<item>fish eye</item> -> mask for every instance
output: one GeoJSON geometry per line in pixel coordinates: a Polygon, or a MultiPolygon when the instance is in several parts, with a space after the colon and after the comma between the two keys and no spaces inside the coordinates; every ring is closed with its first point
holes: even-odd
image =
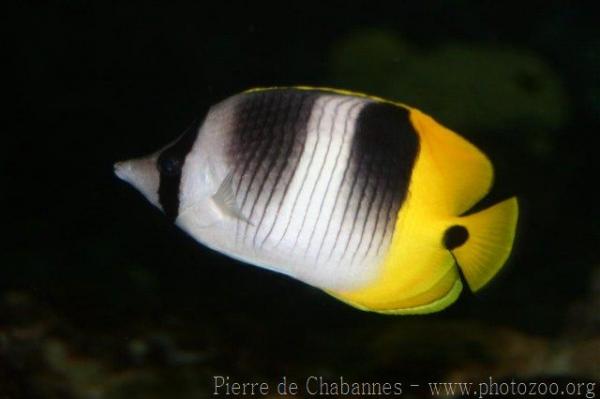
{"type": "Polygon", "coordinates": [[[158,168],[161,174],[167,176],[173,176],[179,174],[181,169],[181,163],[178,158],[170,157],[163,157],[158,160],[158,168]]]}

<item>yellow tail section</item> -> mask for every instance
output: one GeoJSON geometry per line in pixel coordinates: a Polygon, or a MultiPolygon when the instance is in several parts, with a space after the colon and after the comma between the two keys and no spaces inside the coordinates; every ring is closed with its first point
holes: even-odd
{"type": "MultiPolygon", "coordinates": [[[[463,226],[469,234],[463,244],[451,250],[471,290],[475,292],[484,286],[493,278],[506,262],[510,254],[513,244],[518,216],[518,206],[517,199],[513,197],[477,213],[455,219],[456,226],[463,226]]],[[[451,241],[453,237],[445,237],[451,241]]],[[[460,233],[457,227],[456,231],[460,233]]]]}

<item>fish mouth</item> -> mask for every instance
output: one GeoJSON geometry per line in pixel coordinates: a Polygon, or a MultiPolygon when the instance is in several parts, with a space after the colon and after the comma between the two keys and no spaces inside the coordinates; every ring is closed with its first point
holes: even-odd
{"type": "Polygon", "coordinates": [[[120,179],[125,181],[129,181],[129,177],[131,176],[131,163],[126,161],[119,161],[121,162],[116,162],[113,166],[115,175],[120,179]]]}

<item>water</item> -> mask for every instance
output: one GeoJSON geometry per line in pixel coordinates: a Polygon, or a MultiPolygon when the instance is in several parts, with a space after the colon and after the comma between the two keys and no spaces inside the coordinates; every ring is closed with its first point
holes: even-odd
{"type": "Polygon", "coordinates": [[[4,135],[4,225],[8,239],[0,272],[0,396],[10,398],[192,398],[209,396],[215,390],[215,376],[229,376],[231,382],[266,382],[273,398],[283,377],[299,385],[299,397],[310,397],[312,376],[330,381],[401,383],[404,396],[428,396],[428,381],[508,381],[512,378],[561,384],[599,380],[598,261],[599,228],[592,141],[600,125],[598,79],[600,39],[594,8],[556,3],[528,8],[519,3],[492,4],[476,2],[385,5],[298,3],[277,10],[253,4],[200,5],[60,3],[53,6],[13,5],[7,25],[12,31],[7,64],[13,67],[9,123],[4,135]],[[456,304],[442,313],[420,317],[387,317],[355,310],[291,279],[241,264],[195,244],[134,192],[112,176],[112,162],[150,152],[173,139],[211,104],[249,87],[296,84],[324,85],[364,91],[405,102],[425,110],[481,147],[492,158],[498,175],[489,203],[516,193],[522,212],[515,253],[502,274],[479,295],[464,293],[456,304]]]}

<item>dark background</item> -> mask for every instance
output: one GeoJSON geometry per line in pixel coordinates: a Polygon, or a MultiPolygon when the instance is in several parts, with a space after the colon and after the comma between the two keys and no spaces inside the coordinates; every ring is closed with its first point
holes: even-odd
{"type": "MultiPolygon", "coordinates": [[[[316,374],[334,380],[342,375],[354,381],[399,381],[405,384],[455,378],[542,379],[553,377],[587,381],[600,378],[599,298],[600,287],[596,139],[600,125],[600,19],[593,3],[485,1],[423,2],[285,2],[278,6],[257,2],[221,2],[217,5],[198,2],[84,2],[12,3],[3,18],[9,38],[4,56],[8,123],[2,136],[2,185],[4,244],[0,269],[0,397],[86,397],[93,391],[104,397],[203,397],[212,391],[212,375],[229,375],[236,380],[277,382],[284,375],[299,381],[316,374]],[[283,276],[244,265],[196,244],[111,173],[113,162],[152,152],[174,139],[210,105],[249,87],[302,84],[359,90],[405,102],[426,111],[482,148],[496,164],[497,180],[489,202],[515,194],[519,197],[522,213],[515,252],[506,270],[478,295],[464,292],[457,303],[442,313],[419,317],[391,317],[357,311],[317,290],[283,276]],[[551,360],[563,353],[570,360],[557,370],[551,360]]],[[[407,394],[428,396],[417,388],[407,394]]]]}

